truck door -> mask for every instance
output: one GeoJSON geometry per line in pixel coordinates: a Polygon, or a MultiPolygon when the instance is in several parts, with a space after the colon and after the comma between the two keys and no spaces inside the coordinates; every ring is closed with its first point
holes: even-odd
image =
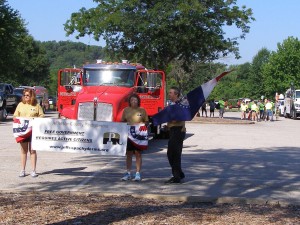
{"type": "Polygon", "coordinates": [[[139,71],[138,71],[136,79],[135,84],[136,91],[139,96],[141,100],[141,107],[145,108],[145,109],[147,113],[150,117],[152,116],[164,108],[166,103],[166,88],[165,75],[163,71],[147,70],[141,70],[139,71]]]}
{"type": "Polygon", "coordinates": [[[60,114],[61,113],[62,109],[66,106],[74,105],[75,103],[78,92],[81,90],[82,84],[82,74],[81,69],[73,68],[66,68],[58,71],[58,82],[57,103],[57,108],[60,114]]]}

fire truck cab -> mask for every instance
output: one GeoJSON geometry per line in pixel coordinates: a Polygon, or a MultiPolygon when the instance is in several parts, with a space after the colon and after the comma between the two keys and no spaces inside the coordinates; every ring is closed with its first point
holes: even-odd
{"type": "Polygon", "coordinates": [[[67,68],[63,69],[58,70],[58,86],[57,99],[57,103],[56,107],[59,113],[60,114],[65,107],[71,106],[75,104],[77,95],[80,90],[81,90],[82,84],[82,70],[78,68],[67,68]]]}
{"type": "MultiPolygon", "coordinates": [[[[97,63],[93,64],[84,65],[82,71],[80,78],[81,80],[80,89],[73,100],[72,104],[59,106],[61,110],[60,117],[65,118],[83,120],[106,121],[112,121],[117,122],[121,120],[122,115],[124,108],[128,106],[128,98],[131,94],[136,93],[138,94],[141,100],[141,105],[146,111],[149,116],[151,123],[151,117],[165,107],[166,99],[166,85],[165,74],[163,71],[155,70],[149,70],[140,64],[132,64],[125,60],[120,63],[107,63],[97,59],[97,63]]],[[[151,129],[155,134],[160,133],[159,128],[151,126],[151,129]]],[[[66,93],[74,93],[74,86],[71,85],[69,92],[66,89],[66,93]]]]}

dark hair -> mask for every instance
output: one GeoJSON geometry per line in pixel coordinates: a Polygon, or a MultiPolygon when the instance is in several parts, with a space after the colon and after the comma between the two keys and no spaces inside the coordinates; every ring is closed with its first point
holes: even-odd
{"type": "Polygon", "coordinates": [[[137,94],[133,94],[129,96],[128,101],[129,106],[131,107],[131,103],[130,102],[132,98],[136,98],[138,101],[138,107],[140,107],[140,98],[137,94]]]}
{"type": "Polygon", "coordinates": [[[31,106],[32,104],[34,107],[37,103],[36,94],[34,90],[35,89],[30,89],[26,88],[23,90],[23,94],[22,101],[25,105],[26,102],[24,97],[25,93],[29,92],[28,93],[30,94],[31,98],[30,97],[30,102],[29,102],[31,106]]]}
{"type": "Polygon", "coordinates": [[[173,85],[170,89],[174,90],[174,92],[177,96],[179,99],[181,92],[180,94],[180,89],[178,87],[174,86],[173,85]]]}

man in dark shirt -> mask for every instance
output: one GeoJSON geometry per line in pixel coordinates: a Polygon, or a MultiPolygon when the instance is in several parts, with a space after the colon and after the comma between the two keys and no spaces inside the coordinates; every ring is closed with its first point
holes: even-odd
{"type": "MultiPolygon", "coordinates": [[[[181,183],[183,178],[185,177],[185,175],[182,170],[181,165],[181,158],[184,138],[186,133],[185,122],[186,121],[170,121],[167,125],[169,129],[169,137],[167,153],[169,163],[171,167],[173,177],[171,178],[167,181],[164,183],[172,184],[181,183]]],[[[179,88],[175,87],[171,87],[168,94],[171,101],[171,104],[175,104],[176,102],[180,100],[180,92],[179,88]]]]}

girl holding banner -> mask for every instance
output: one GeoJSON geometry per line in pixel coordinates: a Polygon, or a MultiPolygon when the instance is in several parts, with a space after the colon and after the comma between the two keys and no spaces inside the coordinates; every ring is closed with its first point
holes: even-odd
{"type": "Polygon", "coordinates": [[[28,150],[30,153],[31,165],[32,169],[31,176],[33,177],[37,177],[36,168],[37,156],[36,151],[31,149],[31,141],[32,129],[31,122],[33,117],[45,117],[41,106],[37,103],[36,95],[34,89],[24,89],[23,94],[22,101],[18,105],[14,113],[13,118],[14,118],[13,125],[13,131],[17,142],[20,143],[21,149],[21,171],[18,177],[25,177],[25,169],[27,160],[27,156],[28,150]]]}
{"type": "Polygon", "coordinates": [[[136,160],[136,173],[133,181],[140,181],[141,177],[140,173],[142,164],[142,156],[141,151],[147,149],[148,143],[148,132],[147,127],[149,119],[145,109],[140,107],[140,99],[138,95],[133,94],[128,98],[129,106],[124,109],[121,121],[123,122],[127,122],[129,130],[128,135],[127,147],[126,156],[126,163],[127,171],[122,179],[122,180],[126,181],[131,179],[132,156],[135,154],[136,160]]]}

